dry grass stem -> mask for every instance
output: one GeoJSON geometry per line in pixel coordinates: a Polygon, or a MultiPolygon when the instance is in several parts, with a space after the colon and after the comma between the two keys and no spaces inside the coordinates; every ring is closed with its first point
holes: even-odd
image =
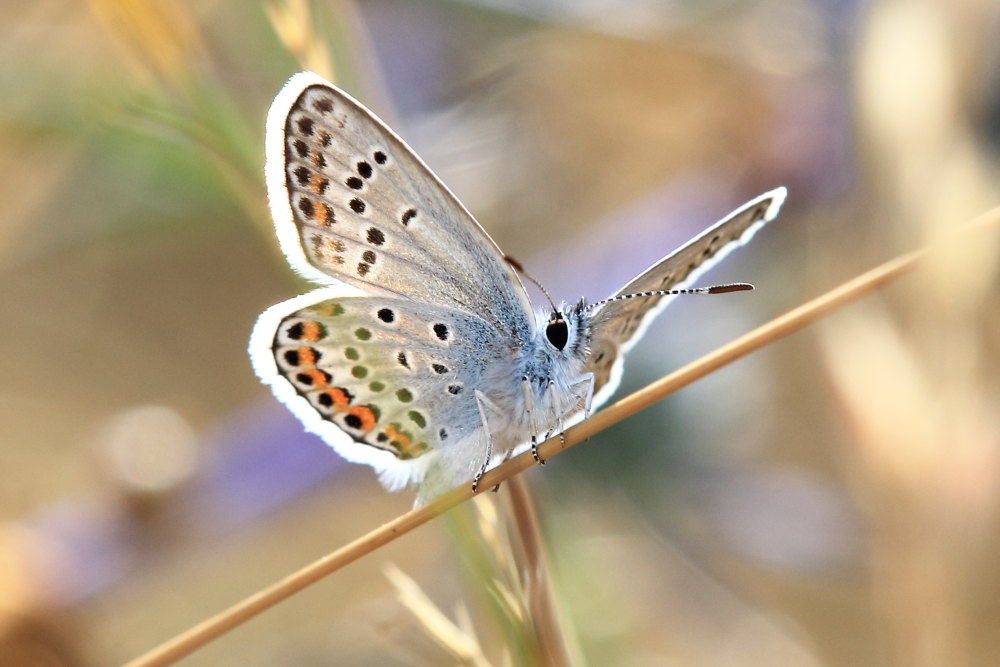
{"type": "MultiPolygon", "coordinates": [[[[1000,225],[1000,208],[995,208],[962,226],[951,239],[921,250],[908,253],[883,264],[781,316],[630,395],[566,431],[563,443],[558,435],[539,445],[539,454],[546,459],[616,423],[717,369],[807,326],[818,319],[885,286],[911,269],[932,250],[953,240],[964,240],[968,234],[995,231],[1000,225]]],[[[414,509],[402,515],[184,632],[128,663],[128,667],[148,667],[171,664],[228,631],[346,565],[355,561],[473,497],[472,486],[465,484],[440,496],[426,505],[414,509]]],[[[524,452],[485,474],[479,486],[482,493],[535,465],[531,452],[524,452]]]]}
{"type": "Polygon", "coordinates": [[[284,0],[269,2],[264,5],[267,16],[279,39],[288,51],[303,68],[316,72],[330,81],[337,81],[332,59],[325,42],[312,28],[316,23],[312,16],[310,4],[304,0],[284,0]]]}
{"type": "Polygon", "coordinates": [[[400,601],[414,616],[433,640],[461,664],[479,667],[490,667],[491,663],[487,660],[467,618],[467,613],[459,615],[465,620],[461,625],[453,622],[435,605],[414,580],[397,567],[388,564],[384,569],[385,574],[395,588],[400,601]]]}
{"type": "Polygon", "coordinates": [[[550,569],[538,518],[528,487],[523,478],[516,477],[506,482],[511,510],[511,522],[518,539],[520,549],[515,552],[521,562],[522,586],[526,595],[536,654],[539,658],[539,663],[555,667],[580,663],[571,660],[566,640],[567,634],[559,618],[549,576],[550,569]]]}

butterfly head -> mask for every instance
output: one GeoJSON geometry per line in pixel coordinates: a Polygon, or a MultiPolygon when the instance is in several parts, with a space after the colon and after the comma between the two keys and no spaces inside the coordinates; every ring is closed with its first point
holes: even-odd
{"type": "Polygon", "coordinates": [[[585,301],[582,299],[574,304],[562,304],[557,308],[552,309],[542,329],[542,336],[548,348],[555,353],[562,353],[569,356],[580,356],[584,354],[590,340],[590,313],[587,311],[585,301]]]}

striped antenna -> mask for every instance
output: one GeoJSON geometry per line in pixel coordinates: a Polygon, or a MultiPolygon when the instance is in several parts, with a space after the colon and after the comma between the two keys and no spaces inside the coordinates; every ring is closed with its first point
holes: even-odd
{"type": "Polygon", "coordinates": [[[536,286],[544,295],[549,302],[553,312],[557,314],[558,310],[546,289],[541,285],[542,284],[525,271],[522,265],[516,260],[508,255],[504,255],[504,260],[515,269],[515,271],[519,273],[536,286]]]}
{"type": "Polygon", "coordinates": [[[585,309],[590,310],[610,302],[618,301],[627,299],[658,296],[697,294],[719,294],[733,292],[754,290],[754,285],[747,283],[730,283],[726,284],[704,287],[669,290],[657,290],[619,295],[590,304],[585,309]]]}

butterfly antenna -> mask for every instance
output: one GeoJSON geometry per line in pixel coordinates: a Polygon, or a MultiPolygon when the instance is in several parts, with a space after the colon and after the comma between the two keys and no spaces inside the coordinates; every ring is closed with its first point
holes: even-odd
{"type": "Polygon", "coordinates": [[[553,311],[556,312],[557,310],[552,299],[547,291],[541,284],[541,283],[528,274],[520,263],[512,257],[505,255],[504,258],[507,263],[511,265],[514,269],[537,287],[544,295],[550,304],[553,311]]]}
{"type": "Polygon", "coordinates": [[[749,291],[754,289],[754,285],[747,283],[730,283],[726,284],[694,288],[667,290],[657,290],[618,295],[588,305],[585,309],[590,310],[607,303],[634,298],[674,295],[701,294],[718,294],[741,291],[749,291]]]}

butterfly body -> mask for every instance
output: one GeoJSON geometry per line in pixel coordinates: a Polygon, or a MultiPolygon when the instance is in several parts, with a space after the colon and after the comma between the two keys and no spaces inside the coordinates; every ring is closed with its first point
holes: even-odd
{"type": "Polygon", "coordinates": [[[611,299],[588,306],[583,300],[535,311],[515,270],[471,215],[403,141],[357,101],[313,73],[295,74],[276,98],[268,115],[265,170],[272,213],[282,249],[295,270],[324,287],[269,308],[257,321],[248,349],[256,372],[305,424],[349,460],[373,465],[388,488],[415,485],[423,498],[473,477],[487,465],[529,445],[534,438],[568,426],[609,396],[620,378],[622,357],[670,297],[661,291],[685,285],[774,217],[785,193],[782,188],[760,196],[637,277],[611,299]]]}
{"type": "Polygon", "coordinates": [[[535,313],[536,324],[533,337],[529,343],[511,351],[511,363],[496,363],[491,370],[484,395],[496,408],[500,418],[494,420],[488,419],[491,432],[495,422],[502,441],[496,449],[504,455],[534,437],[548,431],[553,424],[571,419],[584,408],[592,389],[592,375],[586,367],[589,339],[589,314],[576,307],[564,305],[550,312],[540,310],[535,313]]]}

